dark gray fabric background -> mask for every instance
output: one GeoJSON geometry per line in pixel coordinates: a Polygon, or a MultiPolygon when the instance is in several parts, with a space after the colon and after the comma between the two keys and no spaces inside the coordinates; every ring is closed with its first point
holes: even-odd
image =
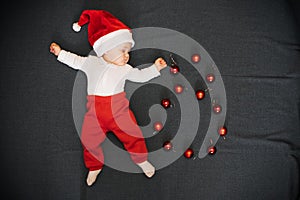
{"type": "MultiPolygon", "coordinates": [[[[299,1],[269,0],[225,0],[153,1],[139,0],[90,1],[52,0],[50,1],[38,1],[14,2],[2,6],[1,69],[0,87],[1,91],[1,193],[11,199],[67,200],[158,199],[171,200],[175,199],[206,200],[224,199],[263,200],[299,200],[299,151],[300,145],[299,108],[300,104],[299,95],[300,56],[299,1]],[[227,111],[226,123],[228,134],[225,140],[221,138],[216,145],[217,153],[213,156],[193,160],[182,157],[169,166],[157,171],[155,176],[149,180],[144,175],[124,173],[106,166],[93,187],[86,187],[85,180],[87,171],[83,165],[81,145],[74,124],[72,113],[72,89],[77,72],[56,61],[56,57],[49,53],[49,46],[52,41],[56,41],[64,48],[85,56],[92,50],[87,41],[87,29],[83,28],[80,33],[74,33],[70,27],[84,9],[106,9],[118,17],[132,28],[151,26],[169,28],[186,34],[202,45],[216,63],[224,81],[227,97],[227,111]]],[[[151,105],[161,98],[162,94],[167,95],[171,93],[162,88],[155,89],[146,86],[143,90],[136,91],[131,102],[132,108],[136,113],[139,123],[147,123],[147,110],[145,105],[151,105]]],[[[169,110],[168,127],[164,137],[151,138],[147,143],[150,150],[159,148],[164,139],[170,137],[169,133],[176,130],[176,124],[180,115],[177,109],[169,110]]],[[[163,55],[168,61],[168,53],[155,50],[145,50],[132,53],[130,64],[134,65],[153,61],[156,56],[163,55]]],[[[204,131],[208,124],[210,103],[204,100],[201,104],[202,113],[199,132],[192,145],[196,153],[200,147],[204,131]]],[[[183,72],[195,88],[202,86],[198,75],[190,68],[186,67],[183,72]]],[[[179,66],[186,66],[185,60],[176,56],[179,66]]],[[[117,142],[111,134],[110,139],[117,142]]]]}

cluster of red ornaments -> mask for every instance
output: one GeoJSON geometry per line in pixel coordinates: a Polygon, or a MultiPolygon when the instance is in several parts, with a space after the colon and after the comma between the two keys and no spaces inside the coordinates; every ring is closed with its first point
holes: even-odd
{"type": "MultiPolygon", "coordinates": [[[[194,152],[192,148],[188,148],[184,153],[184,156],[187,158],[192,158],[194,154],[194,152]]],[[[209,146],[207,150],[207,152],[209,155],[213,155],[215,154],[217,150],[215,146],[209,146]]],[[[218,133],[220,136],[225,137],[226,133],[227,135],[227,131],[226,127],[222,126],[224,127],[219,128],[218,133]]]]}
{"type": "MultiPolygon", "coordinates": [[[[180,71],[180,69],[172,57],[171,56],[172,61],[170,69],[170,73],[174,75],[178,74],[180,71]]],[[[205,98],[206,95],[204,90],[198,89],[195,93],[197,100],[201,100],[205,98]]],[[[183,155],[188,159],[193,157],[194,155],[194,150],[191,148],[187,148],[189,149],[186,149],[183,155]]],[[[164,150],[169,151],[173,149],[173,145],[171,141],[167,141],[163,143],[163,146],[164,150]]],[[[166,98],[161,100],[161,105],[166,109],[170,107],[171,107],[171,101],[166,98]]],[[[191,58],[191,61],[195,64],[199,63],[201,60],[201,56],[198,54],[193,54],[191,58]]],[[[164,125],[160,122],[155,122],[153,126],[154,130],[158,132],[162,130],[164,125]]],[[[175,93],[180,94],[184,91],[184,86],[178,84],[173,87],[175,88],[174,89],[175,93]]],[[[218,104],[214,104],[212,107],[213,112],[216,114],[220,113],[222,111],[222,107],[218,104]]],[[[215,80],[215,75],[211,73],[210,73],[206,75],[206,79],[207,83],[213,83],[215,80]]],[[[227,133],[227,131],[226,127],[220,127],[218,131],[218,133],[221,137],[225,137],[227,133]]],[[[208,155],[213,155],[215,154],[217,150],[215,146],[209,146],[207,150],[208,155]]]]}

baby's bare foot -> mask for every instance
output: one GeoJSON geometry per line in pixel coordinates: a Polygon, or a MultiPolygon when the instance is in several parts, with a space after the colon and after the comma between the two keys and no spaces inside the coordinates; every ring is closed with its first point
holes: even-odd
{"type": "Polygon", "coordinates": [[[141,163],[136,164],[143,170],[143,171],[145,175],[149,178],[151,178],[155,173],[155,169],[153,165],[147,161],[145,161],[141,163]]]}
{"type": "Polygon", "coordinates": [[[88,186],[90,186],[95,182],[98,175],[101,171],[101,169],[93,171],[89,171],[86,181],[88,186]]]}

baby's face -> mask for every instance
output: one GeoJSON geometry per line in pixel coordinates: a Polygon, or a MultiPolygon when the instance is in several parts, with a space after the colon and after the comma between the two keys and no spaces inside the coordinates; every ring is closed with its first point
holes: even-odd
{"type": "Polygon", "coordinates": [[[129,52],[131,49],[131,43],[127,42],[129,43],[124,43],[106,52],[103,56],[103,57],[106,61],[119,66],[124,66],[129,61],[130,55],[129,57],[129,52]]]}

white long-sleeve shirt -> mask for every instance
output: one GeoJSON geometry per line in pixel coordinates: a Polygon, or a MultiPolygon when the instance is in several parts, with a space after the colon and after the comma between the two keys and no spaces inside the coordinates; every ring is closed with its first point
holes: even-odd
{"type": "Polygon", "coordinates": [[[127,64],[123,66],[119,66],[112,64],[107,63],[102,57],[92,56],[85,57],[79,56],[73,53],[61,50],[59,54],[57,59],[61,62],[65,64],[74,69],[83,71],[87,77],[87,91],[88,95],[106,96],[110,96],[124,91],[125,83],[127,79],[134,82],[146,82],[160,75],[160,73],[154,64],[149,67],[142,69],[134,68],[127,64]]]}

